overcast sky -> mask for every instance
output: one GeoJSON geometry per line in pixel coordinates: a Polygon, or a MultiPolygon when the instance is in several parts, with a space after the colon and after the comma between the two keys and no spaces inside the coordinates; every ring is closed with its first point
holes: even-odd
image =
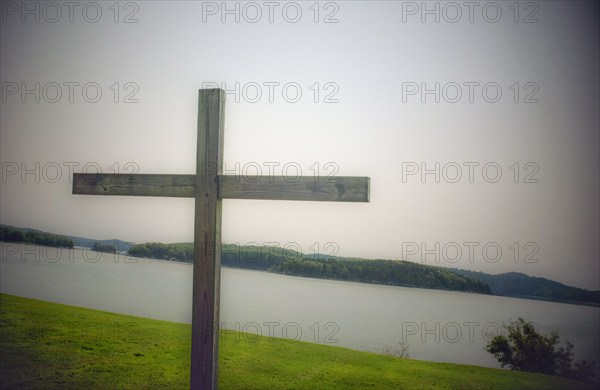
{"type": "Polygon", "coordinates": [[[182,2],[148,2],[46,3],[3,2],[0,49],[2,91],[0,147],[2,165],[0,223],[101,239],[114,238],[137,242],[180,242],[193,240],[193,199],[72,196],[70,172],[90,172],[195,173],[197,96],[199,88],[219,86],[228,90],[225,114],[225,161],[228,172],[269,174],[270,165],[276,174],[329,174],[371,177],[371,203],[351,203],[224,200],[222,237],[225,243],[272,243],[308,253],[315,251],[355,257],[398,259],[498,273],[516,271],[590,289],[600,289],[599,244],[599,11],[597,2],[520,2],[428,3],[424,10],[421,2],[227,2],[182,2]]]}

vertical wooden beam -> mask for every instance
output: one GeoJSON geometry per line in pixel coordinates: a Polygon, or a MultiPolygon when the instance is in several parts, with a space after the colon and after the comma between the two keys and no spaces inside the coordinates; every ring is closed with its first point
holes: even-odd
{"type": "Polygon", "coordinates": [[[217,389],[218,353],[218,342],[220,273],[221,219],[221,201],[218,196],[218,177],[221,173],[223,148],[224,110],[224,100],[223,91],[219,89],[204,89],[199,91],[196,183],[195,197],[194,247],[195,255],[193,277],[192,354],[191,358],[190,389],[217,389]]]}

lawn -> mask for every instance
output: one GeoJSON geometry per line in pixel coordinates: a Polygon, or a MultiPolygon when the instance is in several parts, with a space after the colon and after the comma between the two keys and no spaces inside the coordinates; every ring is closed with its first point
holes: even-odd
{"type": "MultiPolygon", "coordinates": [[[[0,294],[0,389],[109,389],[184,389],[189,387],[190,325],[140,318],[0,294]]],[[[539,374],[517,372],[474,366],[431,362],[397,358],[342,348],[281,339],[245,335],[231,331],[222,331],[220,341],[219,374],[219,389],[594,389],[594,386],[539,374]]]]}

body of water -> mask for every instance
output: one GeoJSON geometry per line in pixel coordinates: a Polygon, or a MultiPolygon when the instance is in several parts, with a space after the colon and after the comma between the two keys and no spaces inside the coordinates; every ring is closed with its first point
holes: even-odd
{"type": "MultiPolygon", "coordinates": [[[[240,269],[223,268],[221,287],[221,323],[224,328],[239,330],[254,334],[302,340],[379,353],[387,346],[398,347],[399,342],[408,342],[408,356],[417,359],[500,367],[494,357],[483,349],[490,335],[502,331],[501,324],[521,317],[536,324],[541,333],[557,330],[562,340],[569,339],[575,346],[575,359],[600,360],[600,308],[549,302],[454,292],[302,278],[240,269]]],[[[191,323],[192,264],[133,258],[81,249],[71,250],[5,243],[0,243],[2,256],[0,267],[0,292],[72,305],[177,322],[191,323]]]]}

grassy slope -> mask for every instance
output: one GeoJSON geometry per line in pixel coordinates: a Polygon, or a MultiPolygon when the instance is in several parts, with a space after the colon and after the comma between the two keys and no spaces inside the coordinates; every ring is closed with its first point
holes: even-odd
{"type": "MultiPolygon", "coordinates": [[[[81,388],[96,389],[117,388],[146,389],[186,389],[189,381],[190,325],[152,320],[45,302],[0,294],[0,388],[41,388],[48,389],[81,388]]],[[[231,331],[223,331],[221,336],[219,370],[219,387],[223,389],[301,389],[308,388],[331,389],[511,389],[594,388],[581,383],[543,375],[470,366],[402,359],[328,346],[278,339],[248,337],[231,331]]]]}

